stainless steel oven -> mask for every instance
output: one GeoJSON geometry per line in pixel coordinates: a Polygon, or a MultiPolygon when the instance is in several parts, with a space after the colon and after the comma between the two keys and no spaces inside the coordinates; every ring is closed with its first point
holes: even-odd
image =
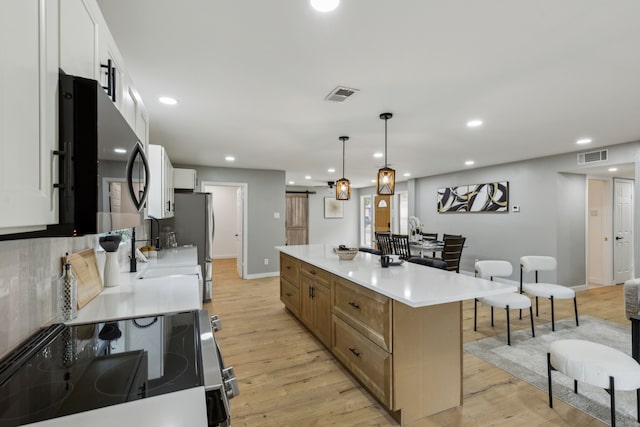
{"type": "Polygon", "coordinates": [[[107,408],[114,409],[137,401],[196,388],[205,389],[207,426],[230,426],[230,399],[238,393],[237,383],[232,368],[225,369],[219,348],[216,343],[209,314],[206,310],[195,311],[72,326],[57,324],[42,330],[0,362],[0,427],[10,427],[49,421],[54,424],[60,416],[69,422],[89,411],[107,408]]]}

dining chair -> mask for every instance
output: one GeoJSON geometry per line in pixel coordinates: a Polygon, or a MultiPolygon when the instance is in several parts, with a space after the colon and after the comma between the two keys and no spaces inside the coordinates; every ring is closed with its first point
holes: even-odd
{"type": "Polygon", "coordinates": [[[394,249],[392,245],[391,234],[387,232],[376,232],[376,238],[378,246],[378,250],[380,250],[382,255],[389,255],[394,253],[394,249]]]}
{"type": "Polygon", "coordinates": [[[526,292],[528,295],[535,296],[536,302],[536,316],[538,316],[538,297],[550,298],[551,308],[552,331],[555,331],[554,302],[557,299],[573,299],[576,322],[576,326],[579,326],[576,294],[574,290],[568,287],[556,284],[538,282],[538,271],[555,271],[557,268],[557,262],[555,258],[548,256],[524,256],[520,258],[520,293],[526,292]],[[535,272],[535,283],[523,283],[523,274],[530,272],[535,272]]]}
{"type": "Polygon", "coordinates": [[[451,237],[462,237],[462,235],[460,234],[451,234],[443,233],[443,240],[444,240],[451,237]]]}
{"type": "MultiPolygon", "coordinates": [[[[438,233],[423,233],[425,232],[421,233],[423,242],[424,241],[429,241],[433,240],[433,241],[437,240],[438,236],[438,233]]],[[[433,252],[432,255],[435,259],[436,255],[436,252],[433,252]]]]}
{"type": "Polygon", "coordinates": [[[394,254],[399,255],[400,259],[407,260],[412,257],[411,255],[408,235],[392,234],[391,238],[392,240],[394,250],[394,254]]]}
{"type": "Polygon", "coordinates": [[[441,260],[432,258],[415,257],[411,257],[407,260],[409,262],[435,268],[444,270],[448,270],[448,266],[446,262],[441,260]]]}
{"type": "Polygon", "coordinates": [[[460,262],[462,250],[466,239],[465,237],[445,237],[444,240],[444,246],[442,252],[441,259],[447,263],[449,271],[456,271],[456,273],[459,273],[460,266],[460,262]]]}
{"type": "Polygon", "coordinates": [[[364,252],[369,253],[376,255],[381,255],[382,253],[380,250],[368,247],[360,247],[359,250],[360,252],[364,252]]]}
{"type": "MultiPolygon", "coordinates": [[[[510,309],[524,309],[529,308],[532,334],[535,338],[534,324],[532,310],[532,306],[530,298],[517,292],[517,288],[514,288],[514,292],[505,294],[495,295],[484,297],[474,299],[474,331],[477,331],[477,302],[491,306],[491,326],[494,327],[494,307],[506,309],[507,337],[507,342],[510,346],[510,309]]],[[[494,277],[507,277],[511,276],[513,269],[511,263],[507,261],[495,260],[485,260],[475,262],[475,276],[492,281],[494,277]]]]}

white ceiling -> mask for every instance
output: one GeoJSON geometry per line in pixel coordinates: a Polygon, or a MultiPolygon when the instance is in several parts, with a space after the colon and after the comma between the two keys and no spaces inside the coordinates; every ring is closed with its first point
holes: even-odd
{"type": "Polygon", "coordinates": [[[341,178],[341,135],[351,136],[346,148],[346,175],[356,187],[369,186],[383,160],[373,158],[373,153],[384,149],[384,124],[378,114],[388,111],[395,115],[388,123],[389,162],[401,178],[406,171],[417,177],[465,169],[464,160],[475,160],[474,167],[640,140],[640,0],[397,0],[343,0],[336,11],[324,14],[313,11],[306,0],[98,0],[150,115],[150,142],[166,146],[173,163],[216,166],[285,170],[287,179],[299,184],[318,184],[341,178]],[[322,100],[337,84],[361,90],[341,105],[322,100]],[[180,104],[170,108],[156,101],[162,95],[176,97],[180,104]],[[479,117],[485,122],[481,128],[466,128],[466,121],[479,117]],[[577,146],[574,141],[585,136],[593,139],[589,146],[577,146]],[[224,162],[225,155],[235,155],[235,163],[224,162]]]}

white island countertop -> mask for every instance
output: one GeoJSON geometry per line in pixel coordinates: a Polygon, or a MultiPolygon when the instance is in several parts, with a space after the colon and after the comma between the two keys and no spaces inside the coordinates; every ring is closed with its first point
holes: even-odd
{"type": "Polygon", "coordinates": [[[195,247],[185,247],[160,251],[157,258],[152,258],[146,263],[138,262],[136,273],[122,272],[119,277],[119,286],[107,287],[84,307],[78,311],[78,316],[65,324],[70,325],[88,323],[187,311],[197,310],[202,307],[199,277],[195,274],[172,274],[174,270],[183,270],[187,266],[197,266],[197,251],[195,247]],[[166,271],[165,277],[158,277],[139,279],[145,272],[159,269],[166,271]]]}
{"type": "Polygon", "coordinates": [[[458,301],[512,292],[517,289],[513,286],[412,263],[405,262],[401,265],[382,268],[377,255],[361,252],[351,261],[340,260],[330,245],[301,245],[297,246],[279,246],[275,248],[281,252],[308,263],[414,308],[458,301]]]}

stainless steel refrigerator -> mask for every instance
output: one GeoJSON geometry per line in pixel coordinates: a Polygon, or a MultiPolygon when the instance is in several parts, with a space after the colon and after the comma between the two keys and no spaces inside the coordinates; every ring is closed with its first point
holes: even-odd
{"type": "Polygon", "coordinates": [[[197,247],[198,261],[203,273],[203,302],[209,302],[212,297],[212,249],[214,234],[214,218],[212,197],[211,193],[175,193],[175,211],[173,219],[173,228],[176,234],[176,240],[179,245],[186,245],[191,244],[197,247]]]}

